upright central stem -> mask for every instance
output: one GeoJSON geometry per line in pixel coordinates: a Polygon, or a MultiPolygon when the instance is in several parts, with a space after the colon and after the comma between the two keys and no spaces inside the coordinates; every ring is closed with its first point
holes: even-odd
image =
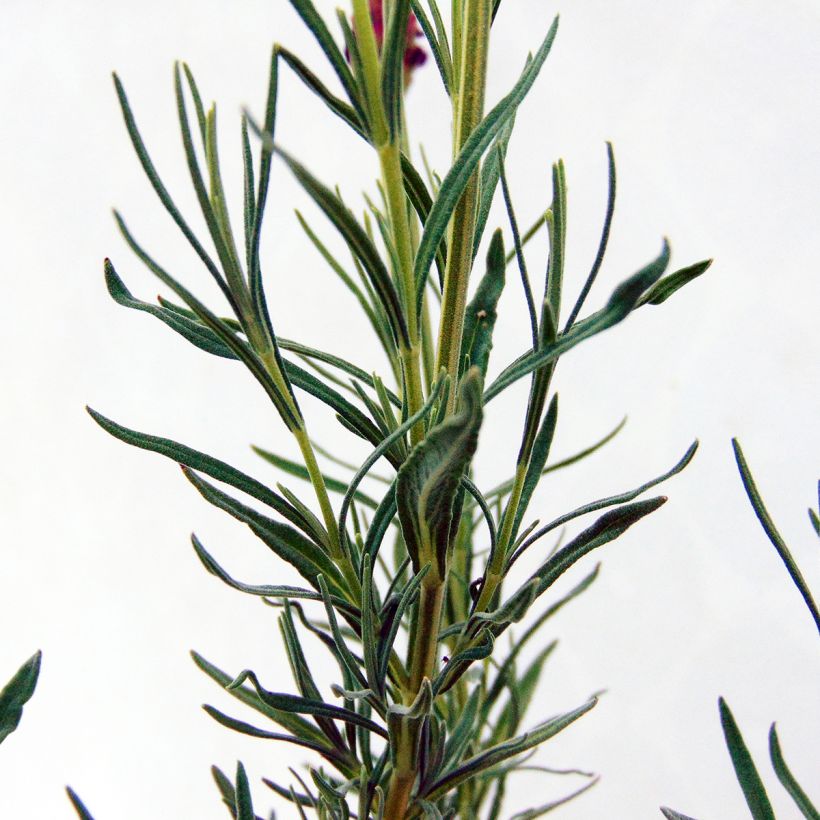
{"type": "MultiPolygon", "coordinates": [[[[477,170],[471,178],[453,214],[448,233],[448,253],[439,330],[436,372],[445,367],[455,386],[458,377],[469,274],[472,266],[476,215],[479,192],[479,174],[477,170]]],[[[453,148],[454,159],[458,155],[464,144],[481,120],[483,114],[486,79],[488,46],[491,17],[491,0],[464,0],[460,42],[455,42],[454,47],[458,52],[455,61],[460,68],[460,79],[458,93],[455,97],[453,148]]],[[[451,413],[455,406],[456,390],[452,389],[448,401],[448,409],[451,413]]]]}

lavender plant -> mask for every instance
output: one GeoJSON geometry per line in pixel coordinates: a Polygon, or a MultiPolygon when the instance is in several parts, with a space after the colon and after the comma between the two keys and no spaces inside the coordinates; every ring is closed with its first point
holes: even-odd
{"type": "MultiPolygon", "coordinates": [[[[508,780],[546,742],[596,706],[594,695],[570,711],[535,724],[526,716],[542,669],[555,646],[543,637],[551,616],[594,583],[597,566],[567,594],[557,598],[552,586],[575,563],[663,505],[666,497],[638,498],[687,466],[697,443],[669,470],[636,488],[593,501],[541,525],[531,519],[530,503],[541,476],[598,451],[617,431],[562,463],[548,460],[560,412],[552,381],[559,357],[648,305],[658,305],[708,268],[709,260],[668,273],[670,246],[616,288],[600,310],[584,315],[584,305],[603,262],[615,208],[616,172],[612,147],[608,145],[609,191],[601,237],[591,270],[565,313],[567,186],[564,162],[553,164],[550,206],[528,230],[520,231],[505,173],[505,159],[517,111],[539,75],[557,36],[557,18],[511,88],[492,108],[485,99],[489,40],[501,0],[452,0],[447,21],[435,0],[352,0],[352,18],[339,11],[337,39],[310,0],[290,0],[336,75],[332,89],[302,59],[280,44],[273,48],[264,117],[241,117],[244,171],[243,230],[235,233],[220,169],[215,106],[207,109],[188,65],[175,66],[175,92],[184,156],[209,236],[207,243],[196,235],[158,175],[119,77],[113,78],[128,134],[150,184],[224,298],[225,309],[212,309],[147,252],[118,212],[115,217],[128,247],[173,295],[152,305],[133,296],[109,260],[105,262],[105,284],[116,303],[149,313],[208,354],[240,361],[259,384],[302,454],[300,463],[258,449],[265,460],[310,484],[312,500],[265,484],[218,459],[181,443],[129,429],[90,409],[99,426],[124,442],[174,459],[202,498],[242,522],[304,581],[303,586],[237,581],[193,535],[192,545],[207,570],[232,587],[281,608],[279,624],[296,691],[274,692],[251,670],[230,674],[195,652],[193,658],[202,671],[265,722],[261,727],[207,705],[206,711],[221,724],[244,734],[294,744],[310,754],[312,762],[288,784],[264,780],[299,816],[330,818],[501,817],[508,780]],[[260,242],[274,157],[292,173],[347,247],[349,260],[332,253],[317,229],[300,214],[296,217],[331,274],[350,290],[384,354],[385,372],[374,373],[335,354],[277,336],[266,298],[260,242]],[[279,73],[284,66],[375,151],[381,170],[361,215],[351,210],[329,180],[322,181],[275,139],[279,73]],[[452,107],[452,166],[441,176],[420,171],[412,156],[404,97],[412,73],[424,60],[421,31],[452,107]],[[478,486],[471,466],[482,436],[483,407],[521,379],[529,382],[519,449],[510,455],[511,474],[492,487],[478,486]],[[514,262],[530,322],[522,355],[498,370],[489,366],[498,301],[514,262]],[[332,453],[316,446],[300,408],[314,400],[333,411],[343,434],[365,440],[372,449],[362,465],[350,464],[343,435],[332,453]],[[305,632],[317,636],[339,668],[331,695],[320,690],[301,642],[305,632]],[[539,296],[531,283],[524,247],[545,228],[550,256],[539,296]],[[482,243],[495,197],[505,205],[506,223],[482,243]],[[543,550],[541,540],[567,526],[578,529],[566,543],[543,550]],[[344,480],[326,476],[320,458],[348,472],[344,480]],[[530,564],[524,583],[512,584],[510,569],[530,564]],[[377,464],[391,473],[384,485],[371,478],[377,464]],[[535,659],[524,665],[522,651],[537,644],[535,659]],[[497,639],[517,632],[510,651],[497,639]]],[[[247,774],[240,763],[234,780],[215,767],[215,780],[232,817],[255,818],[247,774]]],[[[514,816],[533,819],[559,805],[551,802],[514,816]]]]}

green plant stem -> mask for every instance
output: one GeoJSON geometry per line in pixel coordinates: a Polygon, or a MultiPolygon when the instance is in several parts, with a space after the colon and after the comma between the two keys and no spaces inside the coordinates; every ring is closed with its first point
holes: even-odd
{"type": "MultiPolygon", "coordinates": [[[[400,149],[397,142],[391,141],[377,148],[378,152],[390,223],[399,262],[398,277],[410,342],[409,346],[403,345],[400,352],[405,385],[406,399],[409,415],[416,414],[424,402],[420,362],[420,338],[415,302],[415,281],[413,269],[413,254],[411,230],[401,167],[400,149]]],[[[411,429],[411,443],[416,444],[424,438],[424,424],[420,422],[411,429]]]]}
{"type": "Polygon", "coordinates": [[[281,370],[272,346],[265,341],[265,336],[254,323],[254,330],[249,337],[274,382],[291,405],[291,409],[299,424],[291,430],[300,450],[321,511],[323,520],[328,534],[330,555],[333,560],[339,567],[348,583],[352,602],[357,603],[360,591],[360,581],[349,557],[342,548],[338,525],[330,500],[324,477],[320,470],[314,450],[299,408],[291,398],[290,389],[281,370]]]}
{"type": "MultiPolygon", "coordinates": [[[[479,175],[476,171],[468,184],[453,214],[449,229],[448,252],[439,328],[436,373],[445,368],[455,386],[458,378],[468,282],[473,258],[472,251],[475,226],[475,216],[479,193],[479,175]]],[[[455,99],[453,145],[455,158],[472,132],[480,122],[483,115],[487,65],[487,56],[491,14],[490,0],[464,0],[461,41],[454,39],[454,43],[461,42],[459,63],[460,67],[459,93],[455,99]]],[[[454,411],[457,391],[452,389],[448,401],[448,412],[454,411]]]]}
{"type": "Polygon", "coordinates": [[[510,497],[504,512],[502,528],[484,578],[484,582],[476,604],[475,610],[479,612],[487,610],[492,604],[493,597],[499,584],[503,578],[506,555],[513,537],[513,527],[523,490],[526,477],[529,458],[520,462],[517,466],[510,497]]]}
{"type": "Polygon", "coordinates": [[[438,643],[445,587],[443,580],[435,578],[428,583],[422,582],[416,613],[416,628],[412,645],[410,649],[409,668],[409,688],[405,695],[407,703],[412,703],[416,696],[425,677],[433,679],[436,666],[438,643]]]}
{"type": "Polygon", "coordinates": [[[415,772],[403,772],[393,771],[385,802],[384,817],[396,820],[402,820],[406,815],[412,788],[415,778],[415,772]]]}

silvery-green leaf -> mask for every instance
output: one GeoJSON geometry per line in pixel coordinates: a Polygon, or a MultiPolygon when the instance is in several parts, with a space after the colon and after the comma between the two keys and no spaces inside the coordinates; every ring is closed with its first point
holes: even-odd
{"type": "Polygon", "coordinates": [[[455,504],[462,478],[476,449],[482,417],[481,390],[482,380],[478,368],[472,368],[465,376],[460,390],[460,400],[457,411],[431,430],[423,441],[416,446],[400,469],[397,478],[396,500],[403,534],[416,573],[426,564],[431,563],[440,578],[444,578],[448,551],[452,536],[457,528],[460,513],[455,504]]]}

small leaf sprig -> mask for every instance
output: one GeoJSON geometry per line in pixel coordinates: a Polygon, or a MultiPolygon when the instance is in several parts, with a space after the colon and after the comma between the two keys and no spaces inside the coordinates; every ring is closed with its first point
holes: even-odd
{"type": "MultiPolygon", "coordinates": [[[[301,463],[256,447],[268,465],[311,484],[312,503],[280,484],[276,489],[218,459],[179,442],[127,428],[90,409],[94,421],[119,440],[173,459],[203,498],[245,525],[303,579],[304,586],[247,583],[233,577],[194,534],[192,547],[207,570],[230,586],[276,607],[296,692],[271,691],[251,669],[229,675],[196,652],[192,657],[203,672],[274,728],[262,728],[206,705],[209,716],[235,732],[299,746],[313,761],[289,785],[263,780],[302,817],[340,818],[501,817],[509,778],[530,767],[535,750],[595,707],[597,697],[532,726],[526,718],[542,670],[556,647],[547,641],[526,665],[521,654],[556,613],[594,583],[598,566],[561,598],[554,595],[554,582],[591,551],[614,540],[665,503],[666,497],[638,498],[685,467],[696,453],[696,441],[670,470],[632,490],[591,501],[544,524],[526,519],[540,478],[598,452],[623,425],[579,454],[555,463],[549,460],[560,414],[552,377],[562,355],[622,321],[643,305],[658,305],[709,267],[709,260],[667,274],[671,251],[665,240],[659,255],[618,286],[600,310],[581,316],[603,262],[615,209],[616,174],[613,150],[608,146],[609,194],[596,258],[563,325],[567,219],[567,172],[561,160],[553,164],[551,202],[526,231],[520,231],[504,166],[517,112],[542,70],[557,36],[557,17],[508,92],[491,108],[486,101],[489,43],[501,0],[452,0],[447,23],[436,0],[352,0],[352,16],[338,12],[339,41],[310,0],[289,1],[319,45],[335,77],[335,91],[286,46],[274,45],[263,121],[242,116],[243,232],[234,233],[220,167],[215,106],[207,109],[188,65],[175,66],[174,84],[184,156],[209,237],[207,244],[194,234],[152,162],[123,85],[113,78],[128,134],[152,188],[225,299],[227,318],[206,305],[143,248],[118,212],[115,219],[129,248],[175,297],[150,304],[133,296],[110,261],[105,262],[106,287],[117,304],[150,314],[206,353],[242,362],[263,390],[301,452],[301,463]],[[267,303],[260,242],[274,156],[283,162],[341,239],[350,261],[332,253],[316,228],[299,212],[296,219],[323,262],[351,293],[384,353],[387,372],[379,375],[333,353],[278,336],[267,303]],[[377,154],[379,195],[361,216],[275,139],[279,75],[283,64],[377,154]],[[452,108],[452,164],[445,174],[421,173],[412,157],[404,92],[420,63],[418,28],[422,31],[452,108]],[[488,490],[477,485],[472,464],[481,441],[485,405],[522,378],[530,381],[514,475],[488,490]],[[513,261],[522,285],[530,333],[523,353],[490,377],[490,357],[498,303],[513,261]],[[311,399],[333,412],[344,432],[367,442],[372,451],[361,465],[353,464],[344,449],[325,451],[313,440],[300,407],[311,399]],[[306,631],[318,638],[339,667],[332,700],[320,690],[301,642],[306,631]],[[524,248],[545,226],[550,254],[539,306],[535,301],[524,248]],[[600,514],[567,542],[537,556],[540,539],[594,513],[600,514]],[[508,226],[496,228],[481,254],[493,201],[501,194],[508,226]],[[511,590],[509,571],[519,560],[533,563],[526,580],[511,590]],[[498,638],[516,630],[516,638],[504,656],[498,638]],[[327,474],[319,458],[346,472],[344,479],[327,474]]],[[[215,782],[233,818],[255,818],[247,773],[240,763],[234,781],[215,767],[215,782]]],[[[534,818],[587,791],[596,779],[583,772],[586,782],[565,797],[514,816],[534,818]]]]}

